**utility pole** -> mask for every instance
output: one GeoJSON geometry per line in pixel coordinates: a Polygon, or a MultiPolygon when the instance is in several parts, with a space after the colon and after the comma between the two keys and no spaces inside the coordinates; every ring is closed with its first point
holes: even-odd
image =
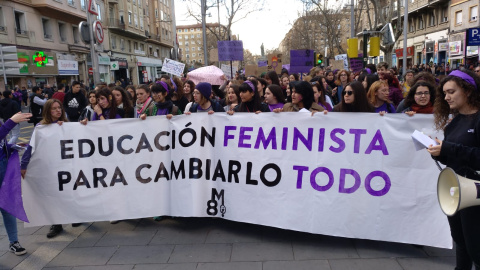
{"type": "Polygon", "coordinates": [[[174,33],[173,39],[174,47],[173,60],[178,61],[178,52],[177,37],[176,26],[175,11],[174,4],[174,0],[171,0],[171,17],[173,33],[174,33]]]}
{"type": "Polygon", "coordinates": [[[355,31],[354,26],[355,22],[354,11],[354,0],[351,0],[351,14],[350,18],[351,28],[351,36],[352,38],[355,37],[355,31]]]}
{"type": "Polygon", "coordinates": [[[407,59],[407,33],[408,27],[407,29],[408,21],[408,0],[404,0],[404,18],[403,37],[404,37],[403,42],[403,58],[402,75],[405,75],[406,73],[407,59]]]}
{"type": "Polygon", "coordinates": [[[98,57],[96,51],[94,37],[93,31],[95,31],[93,24],[95,20],[96,15],[92,14],[89,12],[87,12],[87,23],[89,27],[90,41],[90,50],[91,58],[93,73],[93,84],[95,85],[100,82],[100,73],[99,68],[98,57]]]}
{"type": "Polygon", "coordinates": [[[204,56],[204,60],[205,66],[208,66],[207,46],[206,29],[206,0],[201,0],[201,6],[202,24],[203,38],[204,56]]]}

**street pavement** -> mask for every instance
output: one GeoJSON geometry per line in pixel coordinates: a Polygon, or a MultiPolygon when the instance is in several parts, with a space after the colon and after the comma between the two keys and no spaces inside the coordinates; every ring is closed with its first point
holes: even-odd
{"type": "MultiPolygon", "coordinates": [[[[45,238],[50,226],[24,228],[23,222],[18,222],[20,243],[29,251],[25,256],[16,256],[8,250],[8,240],[3,224],[0,228],[0,269],[31,270],[41,269],[50,270],[117,270],[140,269],[187,270],[280,270],[286,269],[305,270],[341,270],[345,269],[362,270],[453,270],[455,265],[455,252],[451,250],[405,244],[318,235],[232,221],[216,218],[188,218],[176,217],[155,221],[151,218],[127,220],[116,224],[105,222],[85,223],[75,229],[69,224],[64,226],[64,231],[53,239],[45,238]]],[[[33,125],[24,123],[21,127],[21,141],[28,141],[33,130],[33,125]]]]}

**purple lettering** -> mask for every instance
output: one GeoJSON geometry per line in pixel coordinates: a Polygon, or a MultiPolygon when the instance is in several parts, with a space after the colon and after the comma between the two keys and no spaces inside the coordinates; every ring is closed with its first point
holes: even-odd
{"type": "Polygon", "coordinates": [[[250,140],[251,138],[251,136],[246,134],[245,133],[249,131],[253,131],[253,127],[240,127],[240,131],[238,147],[243,148],[251,148],[251,144],[247,144],[243,142],[246,140],[250,140]]]}
{"type": "Polygon", "coordinates": [[[302,187],[303,172],[306,171],[308,171],[309,168],[305,166],[293,166],[293,169],[298,171],[297,178],[297,189],[301,189],[302,187]]]}
{"type": "Polygon", "coordinates": [[[336,128],[331,131],[330,136],[332,140],[332,141],[336,142],[339,146],[336,148],[332,146],[329,147],[330,151],[337,153],[338,153],[342,152],[345,148],[345,142],[341,139],[336,136],[337,133],[339,133],[343,135],[345,134],[345,130],[344,129],[336,128]]]}
{"type": "Polygon", "coordinates": [[[359,175],[355,170],[349,169],[341,169],[340,172],[339,192],[340,193],[344,193],[349,194],[353,193],[359,188],[361,183],[361,179],[359,175]],[[353,186],[349,188],[345,188],[345,179],[347,174],[352,175],[355,181],[355,182],[353,186]]]}
{"type": "Polygon", "coordinates": [[[304,137],[302,133],[295,127],[294,126],[293,145],[293,150],[298,150],[298,141],[300,140],[309,151],[313,150],[312,149],[313,137],[313,128],[308,128],[308,139],[304,137]]]}
{"type": "Polygon", "coordinates": [[[373,196],[382,196],[386,194],[389,190],[391,186],[391,182],[389,177],[385,172],[379,171],[374,171],[367,175],[367,176],[365,180],[365,187],[368,193],[373,196]],[[383,189],[376,191],[372,189],[371,184],[371,180],[375,177],[381,177],[385,181],[385,185],[383,189]]]}
{"type": "Polygon", "coordinates": [[[324,148],[325,134],[325,129],[323,128],[322,127],[319,131],[319,141],[318,150],[319,152],[323,152],[324,148]]]}
{"type": "Polygon", "coordinates": [[[264,128],[260,127],[257,138],[254,148],[258,150],[261,142],[266,150],[271,141],[272,145],[272,149],[274,150],[277,150],[276,134],[276,130],[274,126],[267,137],[269,138],[265,138],[265,134],[263,133],[263,129],[264,128]]]}
{"type": "Polygon", "coordinates": [[[282,144],[282,150],[286,150],[288,137],[288,128],[286,127],[283,128],[282,144]]]}
{"type": "Polygon", "coordinates": [[[367,133],[367,130],[365,129],[350,129],[349,132],[351,134],[355,134],[354,145],[354,153],[359,153],[360,147],[360,143],[361,135],[367,133]]]}
{"type": "Polygon", "coordinates": [[[312,171],[310,178],[311,185],[315,190],[320,191],[325,191],[329,190],[332,186],[334,182],[334,180],[333,173],[327,168],[323,167],[319,167],[312,171]],[[321,172],[325,173],[328,177],[329,179],[328,183],[324,186],[321,186],[317,184],[316,179],[316,175],[321,172]]]}
{"type": "Polygon", "coordinates": [[[225,148],[228,144],[228,140],[230,139],[234,139],[234,135],[230,135],[229,132],[231,130],[235,130],[238,128],[235,126],[225,126],[225,130],[224,134],[225,132],[224,139],[224,146],[225,148]]]}
{"type": "Polygon", "coordinates": [[[374,150],[382,151],[383,155],[389,155],[389,153],[388,151],[385,143],[380,130],[377,130],[377,131],[371,142],[366,151],[365,154],[369,154],[374,150]],[[377,142],[379,143],[377,146],[377,142]]]}

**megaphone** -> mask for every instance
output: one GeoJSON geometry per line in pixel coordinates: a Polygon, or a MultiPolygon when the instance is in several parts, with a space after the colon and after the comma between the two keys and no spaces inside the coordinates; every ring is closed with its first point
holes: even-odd
{"type": "Polygon", "coordinates": [[[457,212],[462,209],[480,204],[480,181],[469,179],[458,175],[450,168],[448,167],[442,170],[438,178],[437,189],[437,195],[440,206],[443,212],[448,216],[452,216],[457,212]]]}

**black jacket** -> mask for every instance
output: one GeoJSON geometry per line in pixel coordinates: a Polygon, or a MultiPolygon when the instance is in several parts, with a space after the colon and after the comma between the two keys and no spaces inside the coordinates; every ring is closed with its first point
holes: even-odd
{"type": "Polygon", "coordinates": [[[81,91],[75,94],[71,91],[69,91],[65,96],[63,106],[64,104],[65,111],[68,117],[69,121],[73,122],[77,122],[79,118],[80,114],[87,104],[87,100],[85,96],[81,91]]]}

